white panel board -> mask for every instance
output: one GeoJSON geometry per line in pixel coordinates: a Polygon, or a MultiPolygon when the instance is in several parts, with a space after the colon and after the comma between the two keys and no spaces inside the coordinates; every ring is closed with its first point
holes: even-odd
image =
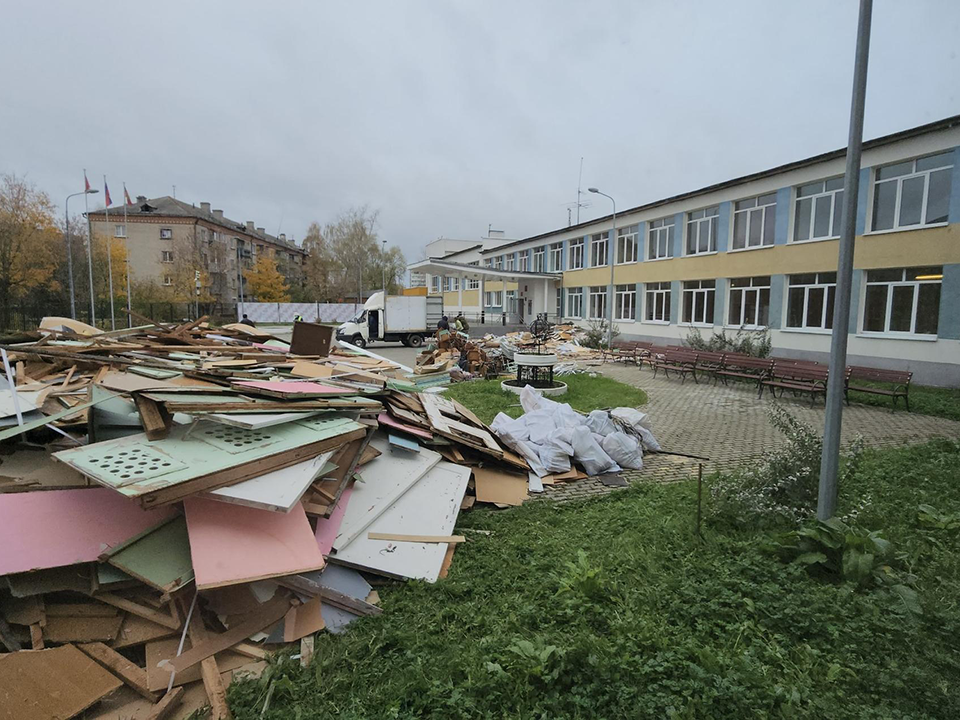
{"type": "Polygon", "coordinates": [[[251,429],[260,429],[298,420],[303,420],[319,413],[316,412],[259,413],[241,414],[213,413],[202,415],[206,418],[222,424],[251,429]]]}
{"type": "Polygon", "coordinates": [[[300,500],[313,481],[324,472],[329,472],[336,467],[328,462],[333,452],[327,452],[304,462],[276,470],[234,485],[214,490],[207,494],[211,499],[277,512],[289,512],[300,500]]]}

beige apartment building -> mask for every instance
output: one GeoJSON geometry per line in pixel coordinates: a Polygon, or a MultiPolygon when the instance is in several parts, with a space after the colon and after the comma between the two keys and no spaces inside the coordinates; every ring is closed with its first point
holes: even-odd
{"type": "Polygon", "coordinates": [[[263,255],[273,258],[290,287],[302,287],[305,251],[282,235],[272,236],[252,221],[241,223],[225,217],[222,210],[212,209],[210,202],[201,202],[199,207],[168,196],[151,199],[139,195],[135,203],[126,207],[126,219],[123,206],[88,213],[94,237],[108,237],[127,242],[132,280],[137,284],[149,281],[188,296],[194,293],[196,271],[201,271],[204,295],[226,303],[256,300],[248,296],[242,271],[252,266],[263,255]]]}

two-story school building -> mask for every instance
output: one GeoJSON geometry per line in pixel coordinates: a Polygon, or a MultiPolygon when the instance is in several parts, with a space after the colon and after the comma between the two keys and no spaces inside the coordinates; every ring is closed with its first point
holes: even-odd
{"type": "MultiPolygon", "coordinates": [[[[713,332],[768,329],[776,355],[826,361],[829,352],[837,269],[845,148],[633,208],[616,214],[616,237],[611,239],[612,215],[479,252],[470,264],[460,264],[455,256],[425,260],[410,267],[446,282],[448,277],[473,277],[478,290],[499,279],[503,288],[515,284],[514,298],[505,298],[506,291],[481,291],[475,301],[486,313],[515,312],[532,321],[538,312],[584,324],[607,317],[609,302],[622,338],[678,343],[696,327],[705,337],[713,332]]],[[[960,115],[865,142],[859,184],[848,362],[912,370],[918,383],[960,386],[960,115]]],[[[445,296],[450,313],[461,309],[445,296]]]]}

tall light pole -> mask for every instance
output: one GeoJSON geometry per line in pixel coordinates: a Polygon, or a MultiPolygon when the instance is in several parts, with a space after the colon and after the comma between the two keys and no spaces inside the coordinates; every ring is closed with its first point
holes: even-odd
{"type": "Polygon", "coordinates": [[[608,349],[612,348],[613,326],[613,308],[615,296],[614,273],[614,268],[617,240],[616,235],[617,231],[616,220],[616,204],[614,198],[602,192],[595,187],[588,188],[589,192],[601,195],[610,199],[613,205],[613,213],[612,217],[613,225],[610,240],[608,247],[608,260],[610,264],[610,287],[608,299],[608,349]]]}
{"type": "MultiPolygon", "coordinates": [[[[95,194],[97,191],[91,188],[89,192],[84,193],[85,207],[85,213],[88,224],[87,252],[90,301],[90,325],[96,327],[95,300],[95,296],[93,276],[92,247],[92,222],[90,218],[87,197],[90,194],[95,194]]],[[[86,179],[85,168],[84,170],[84,176],[86,179]]]]}
{"type": "Polygon", "coordinates": [[[72,252],[69,223],[69,213],[68,209],[69,203],[69,199],[76,196],[97,193],[96,189],[85,190],[85,191],[68,195],[65,201],[65,240],[68,263],[69,287],[71,318],[76,320],[75,291],[72,260],[72,252]]]}
{"type": "Polygon", "coordinates": [[[824,521],[834,516],[837,502],[837,484],[843,400],[843,375],[845,371],[851,300],[851,293],[863,127],[872,9],[872,0],[861,0],[859,14],[844,187],[838,262],[837,281],[829,366],[825,422],[818,496],[817,518],[824,521]]]}
{"type": "Polygon", "coordinates": [[[382,242],[381,262],[382,264],[382,272],[383,280],[382,278],[384,296],[386,297],[387,294],[386,277],[385,273],[386,269],[386,245],[387,241],[385,238],[382,242]]]}

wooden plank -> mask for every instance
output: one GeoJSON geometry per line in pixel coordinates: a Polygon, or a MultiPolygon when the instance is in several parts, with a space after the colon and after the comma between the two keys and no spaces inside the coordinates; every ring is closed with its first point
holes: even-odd
{"type": "Polygon", "coordinates": [[[78,645],[79,649],[117,676],[127,685],[139,694],[152,702],[157,702],[157,695],[150,691],[147,684],[147,675],[144,669],[139,667],[120,654],[100,642],[78,645]]]}
{"type": "Polygon", "coordinates": [[[199,663],[204,659],[229,648],[278,621],[285,615],[291,603],[284,598],[275,598],[237,623],[223,633],[212,635],[200,645],[193,647],[177,657],[160,664],[179,673],[199,663]]]}
{"type": "Polygon", "coordinates": [[[78,714],[121,686],[121,681],[71,644],[60,647],[0,655],[0,688],[4,689],[0,706],[0,720],[48,720],[52,718],[69,718],[78,714]]]}
{"type": "MultiPolygon", "coordinates": [[[[176,636],[147,643],[145,648],[146,668],[149,689],[154,692],[165,692],[170,680],[170,671],[160,665],[176,656],[180,640],[179,632],[176,636]]],[[[250,657],[236,652],[231,649],[216,653],[218,666],[223,673],[243,666],[251,662],[250,657]]],[[[192,684],[202,680],[199,663],[174,675],[174,687],[192,684]]],[[[184,653],[193,646],[188,636],[185,640],[184,653]]]]}
{"type": "Polygon", "coordinates": [[[280,584],[302,594],[318,597],[325,603],[348,611],[354,614],[363,616],[376,615],[382,613],[382,609],[358,599],[354,598],[339,591],[322,585],[318,582],[302,575],[284,577],[278,580],[280,584]]]}
{"type": "Polygon", "coordinates": [[[139,616],[157,624],[176,630],[181,628],[180,622],[171,616],[150,608],[146,607],[128,599],[111,593],[98,593],[94,597],[98,600],[139,616]]]}
{"type": "Polygon", "coordinates": [[[126,543],[123,547],[109,555],[106,559],[109,564],[148,585],[163,592],[173,592],[192,581],[194,577],[185,517],[179,515],[132,542],[126,543]]]}
{"type": "Polygon", "coordinates": [[[30,625],[31,646],[33,650],[41,650],[45,647],[42,629],[39,623],[30,625]]]}
{"type": "Polygon", "coordinates": [[[224,503],[194,496],[184,501],[191,551],[197,586],[201,590],[265,579],[323,568],[324,561],[303,508],[298,505],[285,514],[224,503]]]}
{"type": "Polygon", "coordinates": [[[317,597],[310,600],[305,603],[291,607],[285,616],[283,642],[295,642],[307,636],[311,636],[323,629],[324,623],[321,613],[321,599],[317,597]]]}
{"type": "Polygon", "coordinates": [[[45,606],[46,617],[116,617],[118,614],[117,608],[101,603],[50,603],[45,606]]]}
{"type": "MultiPolygon", "coordinates": [[[[232,717],[226,701],[226,695],[216,657],[212,655],[203,659],[200,664],[200,670],[204,688],[211,706],[211,715],[216,720],[228,720],[232,717]]],[[[208,635],[199,616],[194,614],[188,628],[190,639],[194,646],[201,644],[208,639],[208,635]]]]}
{"type": "Polygon", "coordinates": [[[528,497],[528,479],[523,476],[488,467],[473,468],[473,473],[476,484],[476,496],[478,501],[494,503],[513,506],[522,504],[528,497]]]}
{"type": "Polygon", "coordinates": [[[174,687],[164,695],[151,711],[145,720],[169,720],[173,715],[181,701],[184,691],[183,687],[174,687]]]}
{"type": "Polygon", "coordinates": [[[164,406],[137,392],[133,398],[148,440],[159,440],[168,436],[172,421],[172,416],[164,406]]]}
{"type": "Polygon", "coordinates": [[[466,542],[466,538],[461,535],[407,535],[398,533],[380,532],[368,532],[367,537],[372,540],[382,540],[398,542],[431,543],[437,543],[454,544],[466,542]]]}
{"type": "Polygon", "coordinates": [[[313,658],[315,650],[315,639],[313,635],[301,638],[300,645],[300,665],[305,668],[309,666],[313,658]]]}
{"type": "Polygon", "coordinates": [[[125,613],[117,638],[109,645],[115,649],[119,649],[144,644],[173,636],[177,634],[177,630],[153,622],[132,613],[125,613]]]}
{"type": "Polygon", "coordinates": [[[33,596],[25,598],[10,597],[5,595],[0,595],[0,617],[13,624],[24,625],[43,624],[45,620],[44,602],[42,596],[33,596]]]}
{"type": "Polygon", "coordinates": [[[122,620],[118,615],[114,617],[49,617],[43,630],[45,639],[53,643],[112,641],[117,637],[122,620]]]}
{"type": "Polygon", "coordinates": [[[316,531],[316,540],[323,555],[327,556],[331,553],[333,545],[352,495],[354,485],[350,484],[343,492],[337,504],[332,513],[327,517],[322,517],[317,520],[316,531]]]}
{"type": "Polygon", "coordinates": [[[441,579],[445,579],[448,575],[450,567],[451,567],[454,554],[456,548],[456,544],[449,544],[447,548],[438,578],[441,579]]]}

